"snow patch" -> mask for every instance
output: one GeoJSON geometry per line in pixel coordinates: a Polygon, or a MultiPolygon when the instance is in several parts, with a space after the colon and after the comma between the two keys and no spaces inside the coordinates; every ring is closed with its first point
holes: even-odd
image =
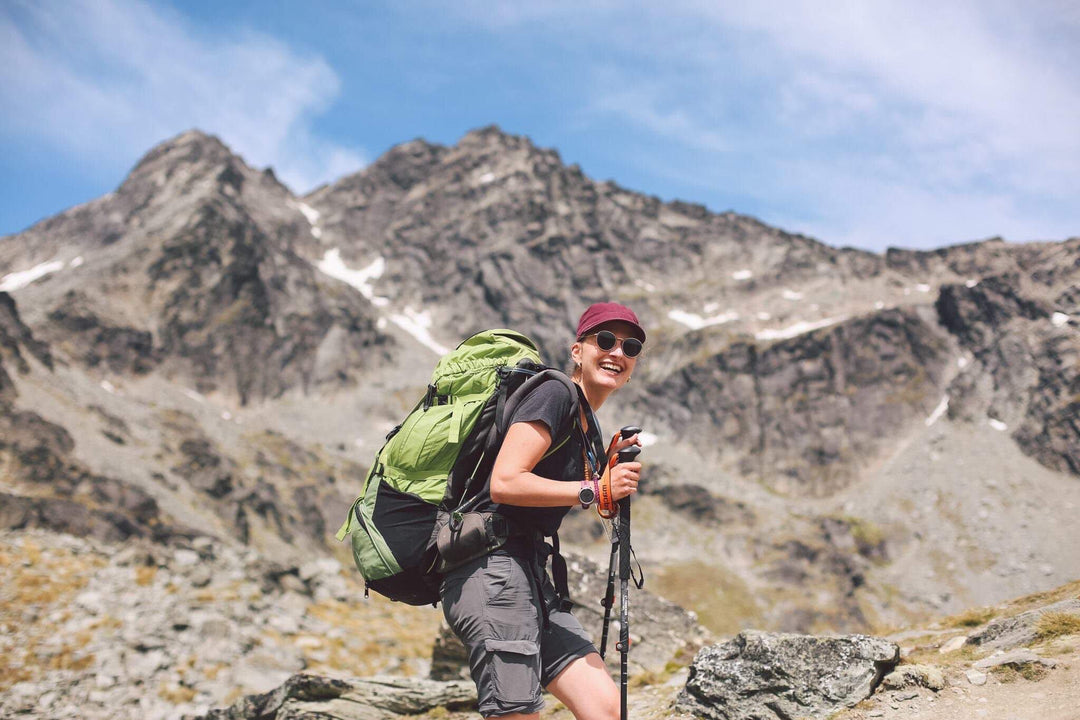
{"type": "Polygon", "coordinates": [[[923,293],[928,293],[931,289],[931,285],[921,283],[916,285],[916,290],[923,293]]]}
{"type": "Polygon", "coordinates": [[[785,299],[794,301],[797,300],[801,300],[803,297],[803,293],[795,291],[790,290],[785,288],[782,292],[782,297],[785,299]]]}
{"type": "Polygon", "coordinates": [[[639,287],[643,289],[647,292],[652,293],[656,291],[656,287],[652,284],[640,279],[635,279],[635,284],[639,287]]]}
{"type": "Polygon", "coordinates": [[[874,308],[878,310],[884,309],[885,305],[885,303],[884,302],[879,300],[874,303],[874,308]]]}
{"type": "Polygon", "coordinates": [[[668,312],[668,318],[687,326],[692,329],[696,330],[709,326],[727,323],[738,319],[738,313],[732,311],[727,313],[706,317],[676,309],[668,312]]]}
{"type": "Polygon", "coordinates": [[[449,353],[449,349],[439,344],[430,334],[429,329],[432,325],[430,313],[426,311],[415,312],[411,307],[406,307],[403,314],[392,314],[391,319],[396,325],[410,334],[419,342],[427,347],[440,356],[449,353]]]}
{"type": "Polygon", "coordinates": [[[1007,427],[1006,423],[994,418],[988,418],[988,423],[990,427],[998,431],[1006,431],[1007,427]]]}
{"type": "Polygon", "coordinates": [[[720,302],[711,302],[704,305],[703,312],[707,314],[713,314],[718,310],[720,306],[720,302]]]}
{"type": "Polygon", "coordinates": [[[205,397],[199,393],[191,389],[184,388],[182,392],[189,398],[197,402],[201,403],[205,403],[205,397]]]}
{"type": "Polygon", "coordinates": [[[973,288],[979,284],[979,280],[975,279],[970,279],[965,282],[965,287],[969,288],[973,288]]]}
{"type": "Polygon", "coordinates": [[[489,184],[495,180],[495,176],[493,172],[488,172],[479,177],[479,182],[482,184],[489,184]]]}
{"type": "Polygon", "coordinates": [[[753,272],[748,269],[742,269],[735,272],[731,275],[732,279],[739,281],[743,281],[751,279],[753,276],[753,272]]]}
{"type": "Polygon", "coordinates": [[[944,395],[939,404],[932,412],[925,422],[926,426],[929,427],[935,423],[944,415],[948,408],[949,404],[949,397],[944,395]]]}
{"type": "Polygon", "coordinates": [[[321,239],[322,235],[322,230],[318,227],[312,226],[310,230],[312,236],[317,239],[321,239]]]}
{"type": "Polygon", "coordinates": [[[384,330],[387,326],[387,321],[385,317],[380,317],[376,323],[377,329],[384,330]]]}
{"type": "Polygon", "coordinates": [[[756,316],[758,320],[767,321],[771,319],[771,315],[767,312],[758,312],[756,316]]]}
{"type": "Polygon", "coordinates": [[[232,419],[232,414],[228,411],[223,411],[221,414],[222,419],[226,420],[227,421],[232,419]]]}
{"type": "Polygon", "coordinates": [[[758,332],[755,336],[757,340],[768,340],[789,339],[805,333],[833,325],[840,322],[846,318],[846,316],[839,316],[831,318],[826,318],[822,320],[813,322],[800,322],[786,328],[780,329],[771,329],[758,332]]]}
{"type": "Polygon", "coordinates": [[[296,206],[305,217],[311,225],[315,225],[320,220],[320,212],[304,202],[298,202],[296,206]]]}
{"type": "Polygon", "coordinates": [[[10,273],[4,276],[0,283],[0,291],[7,292],[18,290],[49,274],[56,272],[64,268],[64,261],[55,260],[40,264],[28,270],[10,273]]]}
{"type": "Polygon", "coordinates": [[[82,265],[84,261],[83,256],[77,256],[68,263],[68,268],[76,268],[82,265]]]}
{"type": "Polygon", "coordinates": [[[1052,314],[1051,323],[1056,327],[1060,327],[1065,325],[1070,321],[1070,316],[1064,313],[1060,312],[1056,312],[1052,314]]]}
{"type": "Polygon", "coordinates": [[[385,260],[380,256],[366,267],[359,270],[350,269],[341,259],[339,248],[333,248],[325,253],[324,257],[315,265],[319,270],[329,276],[345,282],[360,291],[362,295],[380,307],[385,306],[389,302],[386,298],[376,297],[371,281],[380,278],[385,271],[385,260]]]}
{"type": "Polygon", "coordinates": [[[639,438],[642,444],[642,447],[648,447],[655,444],[660,439],[657,435],[643,430],[639,435],[639,438]]]}
{"type": "Polygon", "coordinates": [[[110,382],[102,380],[100,385],[105,391],[111,394],[116,394],[116,388],[110,382]]]}
{"type": "Polygon", "coordinates": [[[957,364],[958,368],[963,369],[967,367],[970,361],[967,357],[959,357],[957,360],[957,364]]]}

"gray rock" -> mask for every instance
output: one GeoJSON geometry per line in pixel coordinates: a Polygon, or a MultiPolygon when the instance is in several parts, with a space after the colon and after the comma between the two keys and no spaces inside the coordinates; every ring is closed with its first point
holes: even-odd
{"type": "Polygon", "coordinates": [[[970,669],[964,672],[967,679],[972,685],[981,686],[986,684],[987,678],[986,674],[974,669],[970,669]]]}
{"type": "Polygon", "coordinates": [[[941,668],[929,665],[915,664],[917,665],[903,665],[884,677],[882,683],[883,687],[890,689],[897,689],[914,686],[927,688],[936,691],[942,690],[947,685],[941,668]]]}
{"type": "Polygon", "coordinates": [[[284,720],[288,718],[317,717],[326,720],[390,720],[401,715],[416,715],[441,706],[451,710],[463,710],[475,708],[476,699],[474,686],[468,681],[441,682],[430,680],[390,677],[374,677],[365,679],[343,680],[301,674],[289,678],[283,685],[268,693],[245,697],[229,708],[213,710],[198,720],[284,720]]]}
{"type": "Polygon", "coordinates": [[[1018,669],[1030,664],[1040,664],[1048,668],[1056,668],[1056,661],[1042,657],[1027,649],[1016,649],[1010,651],[996,654],[973,663],[973,667],[978,670],[984,670],[996,667],[1009,666],[1018,669]]]}
{"type": "Polygon", "coordinates": [[[968,644],[1001,650],[1006,650],[1030,644],[1036,639],[1036,628],[1039,619],[1047,612],[1064,612],[1080,614],[1080,599],[1070,599],[1005,618],[998,618],[992,621],[984,628],[968,637],[968,644]]]}
{"type": "Polygon", "coordinates": [[[956,651],[962,648],[967,641],[967,636],[958,636],[950,639],[944,643],[942,645],[939,649],[939,654],[945,654],[956,651]]]}
{"type": "Polygon", "coordinates": [[[710,720],[756,720],[799,717],[823,718],[843,708],[853,706],[870,695],[884,676],[899,662],[899,646],[888,641],[863,635],[828,637],[756,632],[743,632],[729,642],[708,647],[699,652],[692,665],[687,683],[677,702],[679,709],[710,720]]]}
{"type": "Polygon", "coordinates": [[[302,659],[282,648],[278,648],[274,651],[265,649],[245,656],[237,664],[233,672],[234,681],[238,686],[258,692],[267,692],[285,682],[292,675],[305,667],[302,659]]]}

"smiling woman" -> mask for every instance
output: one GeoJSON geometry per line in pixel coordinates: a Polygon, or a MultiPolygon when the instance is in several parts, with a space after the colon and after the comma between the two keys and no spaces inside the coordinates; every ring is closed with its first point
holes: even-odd
{"type": "MultiPolygon", "coordinates": [[[[565,564],[560,568],[562,581],[554,585],[545,568],[549,556],[557,580],[560,579],[557,532],[563,518],[575,504],[588,507],[597,497],[597,478],[607,457],[594,413],[610,395],[629,381],[647,336],[633,310],[616,303],[594,303],[580,316],[575,341],[570,348],[575,367],[572,377],[580,399],[580,417],[571,418],[574,403],[561,382],[542,382],[521,401],[510,417],[509,428],[491,471],[490,502],[484,507],[505,518],[510,528],[510,541],[500,549],[446,573],[440,590],[446,620],[467,648],[471,673],[479,691],[479,711],[486,717],[537,718],[545,688],[566,705],[578,720],[610,720],[619,716],[620,695],[591,639],[571,612],[565,594],[565,564]],[[553,537],[552,545],[543,542],[545,536],[553,537]]],[[[641,464],[636,462],[617,463],[610,471],[612,498],[618,500],[637,492],[641,464]]],[[[614,454],[640,442],[637,436],[619,440],[611,446],[614,454]]]]}

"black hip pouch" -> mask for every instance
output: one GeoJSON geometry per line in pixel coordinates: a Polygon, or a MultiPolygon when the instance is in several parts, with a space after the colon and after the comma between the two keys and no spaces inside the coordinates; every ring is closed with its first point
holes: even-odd
{"type": "Polygon", "coordinates": [[[440,558],[436,568],[442,574],[474,559],[483,556],[505,545],[510,536],[509,525],[505,517],[493,512],[475,512],[453,513],[440,511],[437,521],[439,527],[436,538],[436,544],[440,558]]]}

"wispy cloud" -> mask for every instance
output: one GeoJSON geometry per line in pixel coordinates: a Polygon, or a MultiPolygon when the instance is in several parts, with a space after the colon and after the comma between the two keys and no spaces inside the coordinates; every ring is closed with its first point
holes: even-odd
{"type": "Polygon", "coordinates": [[[598,59],[581,67],[579,75],[588,86],[581,110],[597,124],[637,128],[641,138],[663,138],[672,144],[640,152],[641,164],[669,163],[668,177],[695,177],[704,194],[721,182],[720,194],[760,197],[759,207],[782,208],[765,219],[833,241],[880,248],[883,243],[927,245],[1000,233],[1016,240],[1080,234],[1075,188],[1080,186],[1080,17],[1075,4],[1049,1],[1018,4],[995,0],[883,0],[879,2],[796,0],[725,3],[706,0],[672,0],[663,4],[593,2],[546,4],[544,12],[506,13],[485,20],[475,3],[457,6],[492,33],[536,32],[535,27],[562,27],[569,38],[552,38],[562,45],[589,43],[598,59]],[[681,161],[671,147],[685,148],[681,161]]]}
{"type": "Polygon", "coordinates": [[[276,39],[249,32],[226,36],[195,26],[174,11],[137,0],[72,0],[64,2],[8,2],[0,13],[0,119],[4,133],[42,139],[88,163],[126,164],[156,143],[193,126],[217,134],[255,166],[273,165],[280,178],[299,192],[363,166],[367,161],[364,151],[325,139],[313,130],[313,120],[333,103],[341,89],[338,76],[322,57],[301,54],[276,39]]]}

